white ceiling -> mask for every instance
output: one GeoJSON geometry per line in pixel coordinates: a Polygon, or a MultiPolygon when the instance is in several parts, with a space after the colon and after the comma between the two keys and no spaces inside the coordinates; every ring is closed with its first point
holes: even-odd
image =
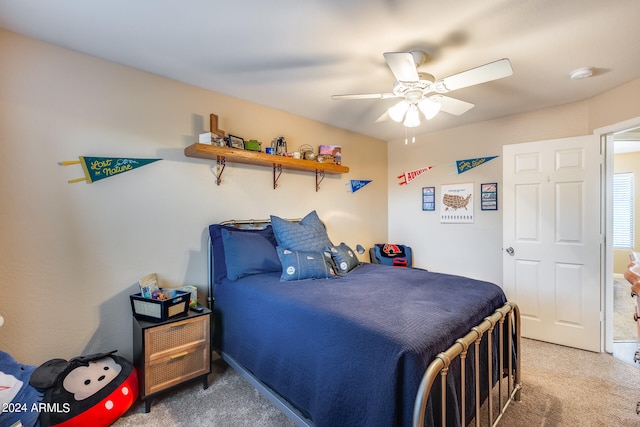
{"type": "Polygon", "coordinates": [[[582,100],[640,77],[640,0],[249,0],[227,1],[199,0],[0,0],[0,27],[41,40],[163,76],[385,140],[404,139],[404,128],[395,122],[373,123],[394,100],[331,100],[331,94],[391,92],[394,78],[383,59],[383,51],[424,50],[431,58],[420,69],[440,78],[502,58],[510,58],[515,73],[510,77],[448,94],[477,106],[459,118],[443,113],[416,128],[417,134],[582,100]],[[595,77],[571,81],[567,75],[572,69],[595,66],[595,77]]]}

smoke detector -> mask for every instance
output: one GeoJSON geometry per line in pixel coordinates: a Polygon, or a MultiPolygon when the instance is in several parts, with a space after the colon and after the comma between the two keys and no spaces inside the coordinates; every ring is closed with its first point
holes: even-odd
{"type": "Polygon", "coordinates": [[[573,80],[588,78],[593,76],[594,70],[592,67],[584,67],[573,70],[569,74],[570,78],[573,80]]]}

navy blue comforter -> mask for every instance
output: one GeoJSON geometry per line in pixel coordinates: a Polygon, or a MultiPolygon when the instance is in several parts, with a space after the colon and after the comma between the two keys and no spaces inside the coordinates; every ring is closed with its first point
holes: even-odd
{"type": "Polygon", "coordinates": [[[311,418],[317,426],[411,426],[415,396],[424,371],[435,355],[452,345],[455,339],[463,335],[506,302],[504,292],[494,284],[457,276],[433,273],[418,269],[404,269],[372,264],[364,264],[342,278],[286,282],[279,280],[280,273],[257,274],[234,281],[225,280],[215,288],[216,327],[214,341],[218,348],[233,358],[311,418]]]}

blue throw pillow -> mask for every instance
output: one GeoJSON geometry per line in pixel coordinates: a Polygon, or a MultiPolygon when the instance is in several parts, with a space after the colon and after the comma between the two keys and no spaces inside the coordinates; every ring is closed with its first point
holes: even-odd
{"type": "Polygon", "coordinates": [[[325,253],[328,253],[332,258],[336,267],[336,271],[338,275],[345,275],[348,273],[360,264],[355,252],[347,245],[342,243],[338,246],[330,246],[325,248],[325,253]]]}
{"type": "Polygon", "coordinates": [[[278,246],[276,250],[282,266],[281,280],[289,281],[296,280],[329,278],[335,276],[335,272],[331,265],[330,261],[331,257],[326,255],[322,252],[308,251],[295,251],[283,248],[278,246]]]}
{"type": "Polygon", "coordinates": [[[272,227],[268,225],[265,229],[251,230],[239,229],[232,226],[217,224],[213,224],[209,226],[209,232],[211,240],[211,248],[213,256],[213,278],[214,286],[216,286],[222,282],[227,276],[227,270],[226,265],[225,252],[221,233],[223,229],[228,231],[260,235],[266,238],[275,248],[276,242],[272,227]]]}
{"type": "Polygon", "coordinates": [[[231,280],[236,280],[245,276],[267,272],[280,271],[281,265],[275,248],[271,242],[265,237],[259,234],[239,231],[233,231],[226,229],[222,229],[221,233],[224,249],[224,254],[227,273],[227,277],[231,280]]]}
{"type": "Polygon", "coordinates": [[[319,218],[315,210],[306,215],[300,222],[294,222],[285,220],[276,216],[271,215],[271,221],[278,246],[295,251],[305,251],[322,252],[326,246],[333,246],[329,238],[328,238],[325,226],[319,218]]]}

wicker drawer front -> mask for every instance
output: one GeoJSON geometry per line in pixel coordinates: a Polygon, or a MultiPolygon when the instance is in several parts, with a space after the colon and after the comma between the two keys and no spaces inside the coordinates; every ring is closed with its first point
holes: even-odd
{"type": "Polygon", "coordinates": [[[145,395],[153,393],[182,382],[209,372],[209,368],[210,360],[208,350],[208,345],[204,344],[190,352],[179,352],[155,363],[148,363],[145,367],[145,395]]]}
{"type": "Polygon", "coordinates": [[[155,328],[149,329],[145,331],[146,350],[145,360],[149,362],[163,357],[170,353],[175,353],[183,349],[208,342],[209,328],[208,315],[199,317],[155,328]]]}

